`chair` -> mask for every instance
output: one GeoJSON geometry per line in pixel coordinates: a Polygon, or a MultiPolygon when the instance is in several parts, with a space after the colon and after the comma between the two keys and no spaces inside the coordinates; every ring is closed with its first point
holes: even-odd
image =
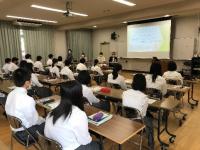
{"type": "Polygon", "coordinates": [[[62,148],[61,144],[54,140],[48,138],[42,135],[37,131],[38,139],[38,143],[40,147],[41,150],[62,150],[62,148]]]}
{"type": "Polygon", "coordinates": [[[53,95],[53,93],[50,88],[44,87],[38,87],[37,86],[33,87],[33,88],[35,92],[35,95],[39,98],[45,98],[53,95]]]}
{"type": "Polygon", "coordinates": [[[31,146],[33,145],[36,149],[40,149],[36,146],[37,142],[36,139],[31,135],[27,128],[23,125],[21,120],[18,118],[7,114],[7,118],[11,128],[12,128],[11,130],[11,150],[13,149],[13,138],[22,145],[25,146],[26,150],[27,149],[31,146]],[[13,131],[12,129],[17,129],[19,128],[23,128],[24,130],[27,134],[27,139],[25,141],[20,139],[18,135],[17,136],[17,132],[13,131]]]}
{"type": "Polygon", "coordinates": [[[172,85],[181,85],[182,84],[181,80],[177,79],[166,79],[166,83],[172,85]]]}
{"type": "MultiPolygon", "coordinates": [[[[142,116],[140,111],[138,109],[125,106],[122,106],[122,116],[130,119],[133,120],[140,122],[143,124],[144,124],[144,120],[142,116]]],[[[140,139],[139,143],[134,142],[134,144],[139,145],[140,149],[141,150],[142,150],[143,135],[143,131],[144,133],[143,129],[139,134],[140,134],[140,139]]]]}
{"type": "Polygon", "coordinates": [[[163,97],[162,94],[161,90],[160,90],[153,88],[148,88],[146,89],[146,93],[150,99],[151,98],[158,100],[162,100],[163,97]]]}
{"type": "Polygon", "coordinates": [[[69,79],[67,75],[62,75],[61,78],[65,80],[68,80],[69,79]]]}
{"type": "Polygon", "coordinates": [[[6,100],[6,96],[4,97],[0,97],[0,105],[1,105],[4,112],[3,111],[3,115],[7,118],[7,116],[5,112],[5,106],[6,100]]]}

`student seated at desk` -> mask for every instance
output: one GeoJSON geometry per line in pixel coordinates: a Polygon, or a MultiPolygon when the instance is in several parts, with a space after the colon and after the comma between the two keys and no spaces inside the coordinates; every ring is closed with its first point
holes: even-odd
{"type": "Polygon", "coordinates": [[[55,57],[52,62],[53,62],[52,65],[49,70],[52,76],[56,75],[56,77],[60,78],[60,74],[59,69],[57,66],[58,61],[55,57]]]}
{"type": "MultiPolygon", "coordinates": [[[[13,73],[13,77],[14,83],[16,86],[16,88],[8,94],[8,95],[5,106],[6,114],[19,118],[22,122],[22,123],[35,138],[37,138],[36,130],[37,131],[38,131],[42,134],[43,134],[44,126],[44,119],[38,115],[38,113],[35,107],[36,103],[34,99],[31,97],[27,95],[27,90],[31,85],[31,73],[24,69],[19,68],[13,73]]],[[[22,140],[26,141],[27,139],[27,134],[22,127],[17,129],[11,129],[17,132],[17,134],[20,138],[22,140]]]]}
{"type": "Polygon", "coordinates": [[[19,64],[19,68],[27,69],[27,61],[25,60],[21,60],[19,64]]]}
{"type": "Polygon", "coordinates": [[[122,102],[123,106],[132,107],[130,108],[135,108],[140,111],[142,117],[143,117],[146,127],[146,131],[148,139],[148,145],[150,149],[150,150],[154,150],[154,135],[152,119],[151,115],[148,112],[147,114],[148,101],[148,97],[144,93],[146,89],[146,80],[144,75],[140,74],[136,74],[134,77],[132,84],[132,89],[130,89],[128,90],[123,92],[122,97],[122,102]]]}
{"type": "Polygon", "coordinates": [[[79,71],[88,70],[85,64],[85,60],[86,59],[82,58],[80,59],[80,63],[77,65],[76,70],[79,71]]]}
{"type": "Polygon", "coordinates": [[[9,72],[13,72],[19,68],[17,65],[18,65],[18,58],[17,57],[13,57],[12,60],[12,62],[10,64],[8,68],[9,72]]]}
{"type": "Polygon", "coordinates": [[[62,145],[63,149],[64,150],[99,150],[99,144],[93,141],[89,133],[88,128],[88,120],[86,115],[84,111],[84,105],[83,100],[82,87],[80,83],[79,83],[75,80],[64,83],[61,86],[60,92],[61,96],[61,101],[59,105],[53,110],[49,113],[46,119],[45,128],[44,132],[47,137],[57,141],[62,145]]]}
{"type": "Polygon", "coordinates": [[[92,89],[87,86],[91,83],[91,78],[89,72],[85,70],[86,71],[80,71],[80,73],[78,75],[78,80],[82,85],[82,89],[83,95],[86,99],[87,97],[88,102],[92,105],[101,109],[108,111],[110,110],[110,105],[109,101],[101,101],[97,98],[94,95],[92,89]]]}
{"type": "Polygon", "coordinates": [[[30,54],[26,54],[25,57],[25,61],[26,59],[27,63],[31,63],[34,64],[34,63],[31,58],[31,55],[30,54]]]}
{"type": "Polygon", "coordinates": [[[5,60],[5,64],[3,65],[2,70],[4,73],[9,74],[9,68],[11,61],[11,59],[10,58],[6,58],[5,60]]]}
{"type": "Polygon", "coordinates": [[[106,58],[103,56],[103,52],[100,52],[98,57],[97,58],[100,64],[101,63],[102,64],[106,62],[106,58]]]}
{"type": "Polygon", "coordinates": [[[37,56],[36,61],[34,64],[34,68],[38,69],[38,71],[40,71],[44,72],[45,71],[43,67],[43,65],[41,61],[42,60],[42,56],[37,56]]]}
{"type": "Polygon", "coordinates": [[[98,73],[98,75],[104,76],[102,75],[104,75],[101,69],[98,65],[99,62],[98,59],[95,59],[94,62],[94,64],[91,68],[91,70],[98,73]]]}
{"type": "Polygon", "coordinates": [[[47,64],[46,62],[47,66],[52,66],[53,60],[52,62],[53,56],[53,54],[49,54],[48,57],[47,64]]]}
{"type": "Polygon", "coordinates": [[[126,90],[127,89],[127,85],[126,85],[124,77],[118,73],[122,70],[122,65],[120,64],[115,64],[113,70],[113,72],[108,75],[108,77],[107,82],[113,84],[119,85],[121,88],[121,89],[126,90]]]}
{"type": "Polygon", "coordinates": [[[64,64],[62,60],[62,56],[58,56],[58,62],[57,66],[58,66],[60,70],[64,67],[64,64]]]}
{"type": "Polygon", "coordinates": [[[160,75],[162,74],[161,71],[161,65],[158,63],[152,63],[151,67],[150,68],[150,74],[147,74],[146,77],[147,88],[152,88],[160,90],[162,93],[162,95],[165,95],[167,92],[167,87],[166,80],[160,75]]]}
{"type": "Polygon", "coordinates": [[[182,83],[180,84],[183,84],[183,79],[182,75],[178,72],[175,70],[177,70],[177,66],[175,62],[173,61],[169,61],[168,64],[168,71],[167,71],[163,74],[163,78],[165,78],[167,80],[178,80],[182,83]]]}
{"type": "Polygon", "coordinates": [[[61,71],[60,74],[62,75],[66,75],[67,76],[69,80],[75,80],[73,72],[71,71],[69,67],[71,63],[70,61],[66,59],[65,61],[65,65],[61,71]]]}

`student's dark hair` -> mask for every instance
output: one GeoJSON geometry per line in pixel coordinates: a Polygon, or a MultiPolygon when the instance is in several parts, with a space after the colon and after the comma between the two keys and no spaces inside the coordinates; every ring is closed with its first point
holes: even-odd
{"type": "Polygon", "coordinates": [[[118,73],[121,69],[122,71],[122,65],[120,64],[115,64],[113,68],[113,73],[112,71],[113,79],[114,80],[118,77],[118,73]]]}
{"type": "Polygon", "coordinates": [[[146,88],[146,80],[144,75],[142,74],[136,74],[133,78],[132,87],[134,90],[138,90],[142,92],[145,92],[146,88]]]}
{"type": "Polygon", "coordinates": [[[33,73],[33,64],[31,63],[27,63],[26,66],[28,67],[26,67],[29,72],[33,73]]]}
{"type": "Polygon", "coordinates": [[[26,81],[30,81],[31,79],[31,73],[27,70],[22,68],[18,68],[20,69],[15,70],[13,74],[13,79],[14,83],[17,87],[21,87],[24,86],[24,85],[26,81]]]}
{"type": "Polygon", "coordinates": [[[17,57],[13,57],[12,60],[12,62],[17,61],[18,61],[18,58],[17,57]]]}
{"type": "Polygon", "coordinates": [[[69,60],[66,59],[64,63],[65,63],[65,66],[69,66],[71,64],[69,60]]]}
{"type": "Polygon", "coordinates": [[[39,61],[43,60],[42,59],[42,56],[37,56],[36,60],[39,61]]]}
{"type": "Polygon", "coordinates": [[[62,61],[62,56],[58,56],[58,61],[62,61]]]}
{"type": "Polygon", "coordinates": [[[95,59],[94,61],[94,65],[95,67],[98,63],[99,62],[98,59],[95,59]]]}
{"type": "Polygon", "coordinates": [[[150,68],[150,73],[152,76],[152,82],[155,82],[156,79],[159,74],[161,77],[162,73],[162,69],[160,64],[158,63],[152,63],[151,67],[150,68]]]}
{"type": "Polygon", "coordinates": [[[48,57],[48,58],[52,59],[53,58],[53,54],[49,54],[48,57]]]}
{"type": "Polygon", "coordinates": [[[168,64],[168,71],[176,71],[177,70],[177,66],[175,62],[173,61],[169,61],[168,64]]]}
{"type": "Polygon", "coordinates": [[[31,59],[31,55],[30,54],[26,54],[25,57],[25,59],[31,59]]]}
{"type": "Polygon", "coordinates": [[[99,55],[103,55],[103,52],[100,52],[99,55]]]}
{"type": "Polygon", "coordinates": [[[86,70],[81,71],[79,72],[77,80],[82,84],[86,85],[90,84],[91,80],[91,78],[89,72],[86,70]]]}
{"type": "Polygon", "coordinates": [[[21,60],[19,66],[21,68],[22,68],[26,69],[27,65],[27,61],[25,60],[21,60]]]}
{"type": "Polygon", "coordinates": [[[10,63],[11,61],[11,59],[10,58],[6,58],[5,61],[5,63],[10,63]]]}
{"type": "Polygon", "coordinates": [[[59,61],[55,58],[52,60],[53,64],[52,62],[52,67],[56,66],[54,65],[59,61]]]}
{"type": "Polygon", "coordinates": [[[75,80],[71,81],[69,81],[61,85],[60,89],[61,101],[59,105],[55,109],[54,108],[50,114],[53,118],[53,124],[55,124],[58,119],[63,116],[65,119],[69,116],[71,115],[72,111],[72,107],[73,105],[76,106],[82,110],[84,110],[83,96],[82,91],[82,87],[80,83],[75,80]]]}
{"type": "Polygon", "coordinates": [[[84,64],[85,63],[85,59],[83,58],[82,58],[79,60],[81,61],[79,62],[84,64]]]}

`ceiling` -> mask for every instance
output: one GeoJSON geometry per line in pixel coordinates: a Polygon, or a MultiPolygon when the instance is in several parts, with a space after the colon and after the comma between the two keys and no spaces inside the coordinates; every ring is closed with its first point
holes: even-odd
{"type": "Polygon", "coordinates": [[[111,0],[72,0],[72,10],[76,12],[84,13],[88,14],[88,17],[82,17],[78,16],[72,17],[66,17],[61,13],[52,12],[44,10],[40,10],[35,8],[31,8],[30,5],[34,4],[60,9],[65,9],[65,4],[67,0],[0,0],[0,20],[14,20],[9,18],[4,17],[7,15],[11,15],[27,17],[42,19],[49,20],[54,20],[58,21],[57,27],[62,30],[66,29],[81,28],[90,28],[94,25],[97,25],[99,27],[104,27],[119,24],[123,21],[148,18],[153,17],[159,17],[163,15],[168,14],[174,15],[195,12],[200,12],[200,0],[128,0],[134,2],[137,6],[131,7],[114,2],[111,0]]]}

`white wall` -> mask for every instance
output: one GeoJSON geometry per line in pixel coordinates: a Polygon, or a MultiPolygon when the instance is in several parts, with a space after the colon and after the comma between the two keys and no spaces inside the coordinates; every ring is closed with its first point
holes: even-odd
{"type": "Polygon", "coordinates": [[[63,57],[63,61],[66,57],[66,49],[67,51],[66,40],[65,31],[55,31],[54,37],[55,41],[55,50],[54,52],[56,57],[61,56],[63,57]]]}
{"type": "MultiPolygon", "coordinates": [[[[93,50],[94,58],[98,56],[98,52],[100,51],[100,43],[105,42],[109,42],[110,44],[110,50],[111,52],[115,50],[118,52],[118,56],[121,57],[127,57],[127,30],[126,26],[121,26],[123,27],[118,27],[102,29],[98,29],[93,31],[93,50]],[[112,32],[117,32],[115,33],[119,34],[119,38],[115,41],[111,40],[110,36],[112,32]]],[[[175,42],[178,41],[181,44],[180,40],[185,39],[195,39],[199,40],[198,33],[198,28],[199,26],[200,28],[198,15],[191,15],[187,16],[175,18],[175,29],[173,35],[173,40],[176,39],[175,42]]],[[[146,71],[150,69],[149,68],[151,60],[137,59],[122,59],[123,69],[132,70],[146,71]]],[[[180,45],[177,47],[173,47],[175,58],[181,54],[182,54],[180,45]]],[[[195,49],[193,48],[188,48],[187,53],[192,54],[193,54],[193,50],[195,50],[200,49],[200,45],[197,44],[195,49]]],[[[179,69],[181,69],[183,65],[182,62],[184,61],[179,60],[178,62],[177,60],[178,68],[179,69]]],[[[178,44],[174,43],[173,45],[177,45],[178,44]]],[[[186,41],[190,41],[192,40],[188,40],[186,41]]]]}

